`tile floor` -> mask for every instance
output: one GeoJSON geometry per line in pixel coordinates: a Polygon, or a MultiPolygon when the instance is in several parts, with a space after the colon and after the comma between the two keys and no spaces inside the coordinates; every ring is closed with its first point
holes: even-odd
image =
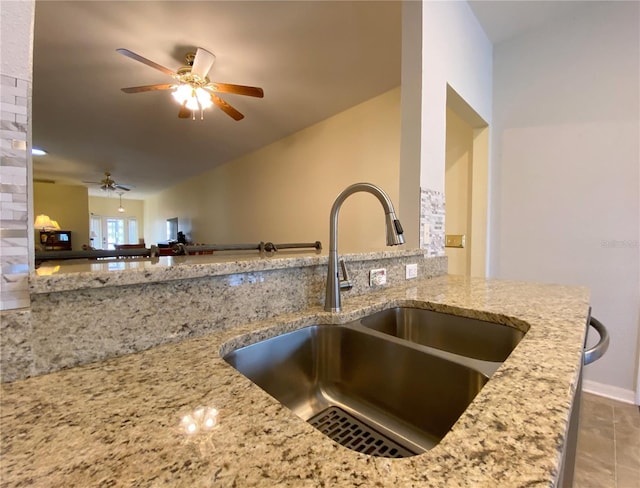
{"type": "Polygon", "coordinates": [[[591,394],[583,393],[582,400],[576,464],[574,480],[574,488],[640,488],[640,407],[619,402],[591,394]]]}

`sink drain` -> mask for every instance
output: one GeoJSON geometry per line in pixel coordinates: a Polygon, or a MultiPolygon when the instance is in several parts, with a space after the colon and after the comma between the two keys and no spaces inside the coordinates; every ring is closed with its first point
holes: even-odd
{"type": "Polygon", "coordinates": [[[324,410],[308,420],[309,423],[333,440],[346,447],[355,451],[374,456],[396,458],[409,457],[415,454],[336,406],[332,406],[324,410]]]}

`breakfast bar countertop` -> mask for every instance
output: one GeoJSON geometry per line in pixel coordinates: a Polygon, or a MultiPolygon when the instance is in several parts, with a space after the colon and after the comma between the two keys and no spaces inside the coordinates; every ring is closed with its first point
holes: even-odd
{"type": "Polygon", "coordinates": [[[103,486],[194,487],[320,487],[393,486],[448,487],[551,487],[557,480],[574,394],[579,378],[590,298],[586,288],[447,276],[435,278],[417,280],[345,300],[342,314],[330,314],[318,307],[236,327],[136,353],[1,385],[1,414],[0,479],[4,487],[32,486],[37,487],[103,486]],[[220,355],[240,346],[314,323],[343,323],[369,313],[397,305],[408,305],[500,322],[510,326],[529,329],[522,341],[487,383],[448,434],[435,448],[421,455],[402,459],[371,457],[347,449],[329,440],[227,364],[220,355]],[[200,407],[215,407],[219,412],[218,425],[211,430],[187,435],[180,420],[200,407]]]}
{"type": "MultiPolygon", "coordinates": [[[[311,266],[326,266],[329,257],[319,251],[295,250],[285,250],[273,253],[241,252],[217,252],[211,255],[167,256],[152,258],[142,258],[91,260],[82,259],[44,262],[30,277],[30,293],[44,293],[115,286],[121,286],[145,283],[198,278],[249,272],[255,272],[311,266]]],[[[354,259],[363,261],[407,257],[424,257],[424,249],[395,249],[382,251],[341,255],[346,262],[354,259]]]]}

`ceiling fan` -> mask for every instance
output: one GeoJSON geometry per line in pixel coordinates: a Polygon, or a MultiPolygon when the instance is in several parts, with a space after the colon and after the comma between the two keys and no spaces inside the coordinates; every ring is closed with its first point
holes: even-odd
{"type": "Polygon", "coordinates": [[[84,183],[95,184],[100,185],[100,189],[104,191],[129,191],[135,187],[134,185],[117,183],[111,178],[111,174],[108,170],[104,173],[106,177],[98,182],[88,181],[84,181],[84,183]]]}
{"type": "Polygon", "coordinates": [[[173,90],[172,94],[181,106],[177,117],[195,119],[196,112],[200,112],[200,118],[203,119],[203,111],[214,104],[237,122],[245,116],[218,96],[215,92],[229,93],[262,98],[264,94],[261,88],[249,86],[215,82],[210,81],[208,74],[215,60],[215,55],[200,47],[194,52],[186,53],[186,65],[174,72],[169,69],[124,48],[115,49],[117,52],[162,72],[174,78],[174,83],[150,85],[122,88],[124,93],[136,93],[148,91],[167,90],[173,90]]]}

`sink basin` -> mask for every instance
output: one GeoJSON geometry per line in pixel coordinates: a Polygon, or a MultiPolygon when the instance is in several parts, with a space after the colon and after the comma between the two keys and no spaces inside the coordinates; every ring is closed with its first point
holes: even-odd
{"type": "Polygon", "coordinates": [[[299,416],[342,445],[363,453],[387,457],[404,457],[417,454],[431,448],[443,438],[487,381],[488,377],[473,369],[424,352],[393,337],[370,332],[358,325],[314,325],[235,350],[223,357],[228,363],[299,416]]]}
{"type": "Polygon", "coordinates": [[[503,362],[524,336],[524,332],[512,327],[491,322],[421,309],[406,307],[396,307],[376,313],[364,318],[359,321],[365,327],[415,343],[435,348],[466,357],[484,361],[503,362]]]}

